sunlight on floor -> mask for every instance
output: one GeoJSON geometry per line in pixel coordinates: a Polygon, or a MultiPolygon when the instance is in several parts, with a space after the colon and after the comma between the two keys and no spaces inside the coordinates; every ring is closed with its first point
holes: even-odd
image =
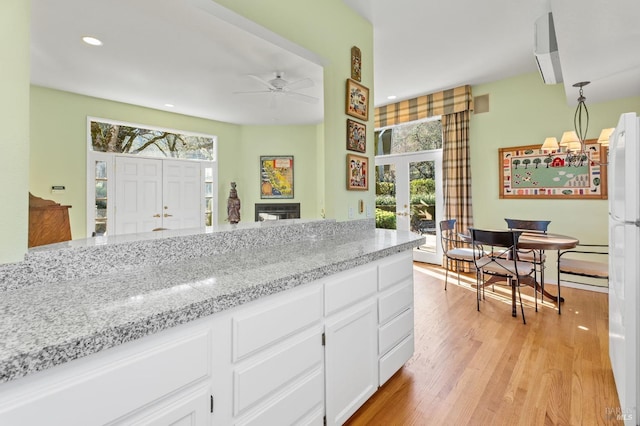
{"type": "MultiPolygon", "coordinates": [[[[511,297],[511,288],[507,286],[505,281],[505,285],[497,285],[486,286],[484,294],[485,298],[490,298],[509,305],[512,303],[511,297]]],[[[476,277],[472,275],[461,273],[460,278],[460,284],[458,284],[457,272],[449,271],[449,276],[448,285],[455,285],[475,293],[476,291],[476,277]]],[[[444,290],[445,270],[435,265],[423,264],[414,262],[414,271],[420,273],[424,274],[442,281],[443,288],[444,290]]],[[[532,289],[523,287],[521,290],[522,300],[525,307],[535,308],[535,301],[532,289]]],[[[543,304],[538,296],[538,310],[545,309],[557,311],[557,307],[553,301],[545,300],[543,304]]]]}

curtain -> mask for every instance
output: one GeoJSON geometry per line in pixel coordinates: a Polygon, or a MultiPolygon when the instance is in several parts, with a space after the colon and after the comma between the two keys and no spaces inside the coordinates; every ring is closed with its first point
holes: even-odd
{"type": "MultiPolygon", "coordinates": [[[[443,115],[441,120],[443,132],[443,171],[444,193],[444,219],[456,219],[456,231],[467,233],[469,227],[473,226],[472,198],[471,175],[468,135],[469,131],[470,111],[466,110],[458,113],[443,115]]],[[[469,265],[463,262],[467,272],[469,265]]]]}
{"type": "Polygon", "coordinates": [[[375,127],[379,128],[413,121],[434,116],[450,114],[472,109],[472,104],[471,87],[467,85],[458,87],[433,94],[426,95],[384,106],[375,108],[375,127]]]}

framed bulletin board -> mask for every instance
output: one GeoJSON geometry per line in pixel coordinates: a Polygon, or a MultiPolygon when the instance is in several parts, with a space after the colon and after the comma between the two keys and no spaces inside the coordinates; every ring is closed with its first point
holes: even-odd
{"type": "Polygon", "coordinates": [[[607,199],[607,172],[606,168],[607,148],[603,147],[594,140],[587,140],[586,147],[589,157],[576,167],[565,164],[566,152],[554,152],[550,153],[541,151],[539,145],[520,146],[516,147],[500,148],[498,160],[499,168],[499,197],[503,199],[541,198],[570,199],[607,199]]]}

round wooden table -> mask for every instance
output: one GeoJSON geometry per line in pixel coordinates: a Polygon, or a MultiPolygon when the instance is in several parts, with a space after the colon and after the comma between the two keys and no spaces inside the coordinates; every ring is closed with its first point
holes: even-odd
{"type": "Polygon", "coordinates": [[[518,239],[518,248],[541,250],[557,250],[574,248],[578,245],[579,241],[577,238],[556,234],[547,234],[523,232],[518,239]]]}

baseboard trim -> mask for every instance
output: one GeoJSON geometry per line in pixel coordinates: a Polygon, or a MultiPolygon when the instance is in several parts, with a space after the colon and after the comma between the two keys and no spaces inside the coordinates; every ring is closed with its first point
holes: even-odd
{"type": "MultiPolygon", "coordinates": [[[[573,282],[569,281],[561,281],[561,286],[564,287],[573,288],[583,290],[591,291],[600,293],[604,293],[608,294],[608,287],[599,286],[573,282]]],[[[545,280],[545,287],[550,286],[557,286],[557,282],[549,282],[545,280]]]]}

